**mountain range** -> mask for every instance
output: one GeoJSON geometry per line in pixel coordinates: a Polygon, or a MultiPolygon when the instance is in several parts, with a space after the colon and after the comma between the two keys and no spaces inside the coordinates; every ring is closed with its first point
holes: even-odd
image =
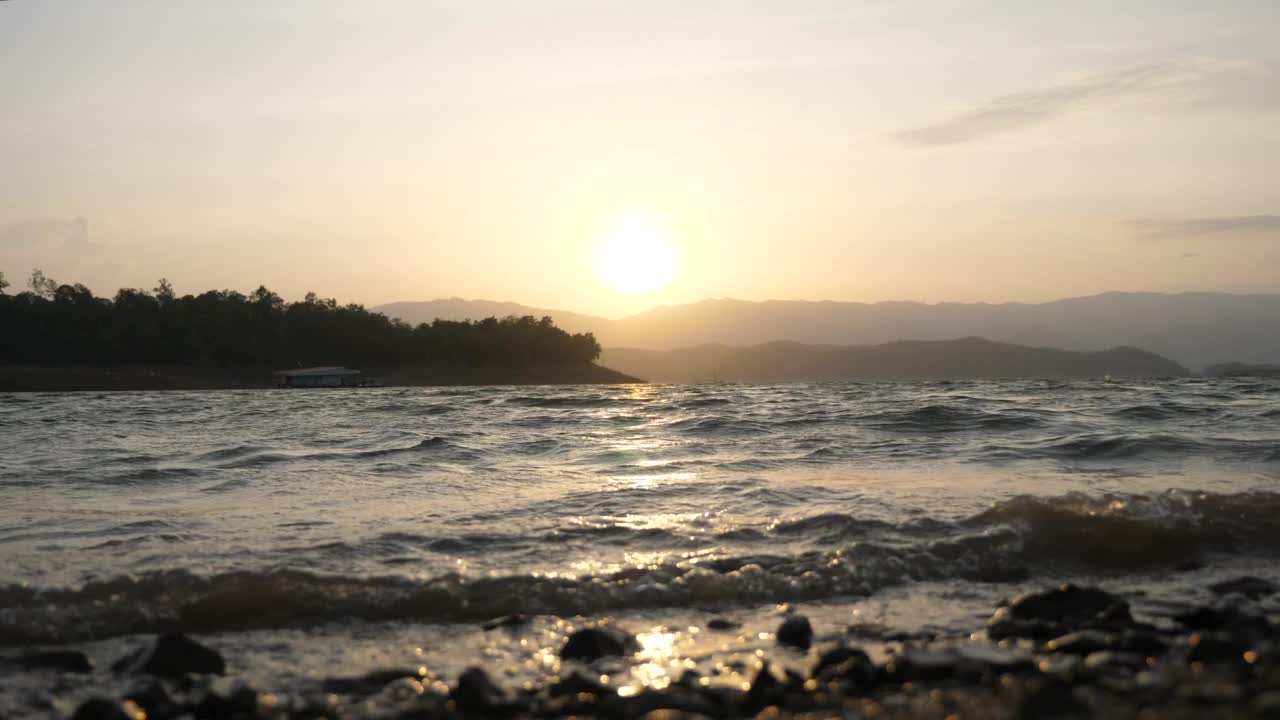
{"type": "Polygon", "coordinates": [[[1175,293],[1111,293],[1040,303],[949,303],[929,304],[914,302],[750,301],[716,299],[681,305],[660,306],[619,320],[511,303],[460,299],[391,303],[373,309],[412,323],[509,315],[550,315],[559,326],[571,332],[593,332],[606,349],[668,350],[711,345],[746,347],[781,341],[826,346],[864,346],[904,340],[946,340],[965,337],[980,337],[999,342],[1086,352],[1128,345],[1161,355],[1193,370],[1229,361],[1254,364],[1280,361],[1280,294],[1175,293]]]}
{"type": "Polygon", "coordinates": [[[816,346],[783,341],[745,347],[709,345],[673,350],[604,349],[600,362],[607,367],[654,382],[687,383],[716,382],[773,383],[795,381],[1062,378],[1145,377],[1174,377],[1188,374],[1185,368],[1156,354],[1125,347],[1095,352],[1078,352],[1029,347],[974,338],[943,341],[900,341],[870,346],[816,346]]]}

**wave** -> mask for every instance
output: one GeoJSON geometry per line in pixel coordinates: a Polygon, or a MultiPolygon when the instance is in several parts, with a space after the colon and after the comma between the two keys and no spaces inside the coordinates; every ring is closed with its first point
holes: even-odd
{"type": "MultiPolygon", "coordinates": [[[[1067,573],[1118,574],[1174,569],[1214,555],[1280,557],[1280,494],[1265,492],[1229,494],[1171,491],[1155,495],[1066,495],[1050,498],[1016,497],[958,522],[935,520],[897,525],[853,515],[826,513],[779,522],[764,528],[738,528],[709,535],[704,552],[674,554],[674,561],[576,577],[529,574],[472,577],[451,573],[423,581],[404,577],[327,575],[293,569],[246,570],[203,576],[181,569],[87,583],[79,588],[0,587],[0,644],[59,642],[177,629],[195,633],[303,626],[345,620],[475,621],[512,613],[568,615],[614,612],[653,607],[738,605],[819,600],[871,594],[883,588],[921,581],[1021,582],[1037,576],[1060,577],[1067,573]],[[767,546],[765,553],[753,552],[743,545],[767,546]]],[[[668,530],[609,524],[558,529],[537,539],[557,546],[569,541],[630,547],[677,544],[682,535],[668,530]]],[[[521,539],[515,536],[472,535],[440,539],[390,535],[375,540],[383,545],[423,544],[434,552],[480,551],[521,539]]],[[[352,554],[360,549],[340,544],[334,551],[352,554]]]]}
{"type": "Polygon", "coordinates": [[[1031,415],[1006,412],[989,412],[978,409],[958,407],[947,405],[928,405],[923,407],[899,411],[889,411],[863,416],[861,422],[887,430],[903,432],[935,433],[1004,430],[1009,431],[1035,428],[1044,425],[1044,421],[1031,415]]]}

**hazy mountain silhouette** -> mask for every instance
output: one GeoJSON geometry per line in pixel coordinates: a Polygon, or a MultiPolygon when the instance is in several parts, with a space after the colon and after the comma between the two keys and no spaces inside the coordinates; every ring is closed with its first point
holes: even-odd
{"type": "Polygon", "coordinates": [[[1039,304],[1012,303],[996,304],[889,302],[877,303],[711,300],[685,305],[661,306],[617,321],[562,311],[541,310],[514,304],[453,300],[386,305],[376,309],[412,322],[510,314],[551,315],[559,326],[570,332],[592,331],[605,348],[675,349],[708,344],[747,346],[781,340],[824,345],[869,345],[902,340],[944,340],[968,335],[1005,342],[1091,352],[1118,346],[1132,346],[1154,352],[1194,369],[1225,362],[1263,363],[1280,361],[1280,296],[1213,293],[1108,293],[1039,304]]]}
{"type": "Polygon", "coordinates": [[[1118,348],[1097,352],[1076,352],[999,343],[979,338],[965,338],[951,341],[902,341],[871,346],[847,347],[805,345],[792,342],[777,342],[741,348],[712,345],[673,350],[605,349],[601,361],[605,366],[655,382],[765,382],[858,380],[1061,378],[1160,377],[1187,375],[1185,368],[1160,356],[1133,348],[1118,348]]]}

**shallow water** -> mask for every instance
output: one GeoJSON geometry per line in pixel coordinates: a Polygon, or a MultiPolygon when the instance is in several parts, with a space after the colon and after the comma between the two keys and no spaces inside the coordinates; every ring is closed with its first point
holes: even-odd
{"type": "MultiPolygon", "coordinates": [[[[698,607],[765,619],[775,603],[808,603],[844,618],[878,607],[882,624],[903,624],[904,603],[944,626],[951,606],[962,621],[1000,595],[1064,578],[1132,586],[1148,583],[1196,592],[1207,573],[1230,567],[1270,573],[1280,547],[1280,382],[1188,379],[1131,383],[993,382],[504,388],[399,388],[308,392],[274,391],[0,394],[0,644],[98,643],[175,626],[204,633],[237,633],[229,643],[280,642],[281,637],[383,637],[405,623],[431,623],[420,635],[466,647],[473,621],[510,613],[628,617],[683,626],[698,607]]],[[[299,659],[277,653],[263,656],[295,670],[299,659]]]]}

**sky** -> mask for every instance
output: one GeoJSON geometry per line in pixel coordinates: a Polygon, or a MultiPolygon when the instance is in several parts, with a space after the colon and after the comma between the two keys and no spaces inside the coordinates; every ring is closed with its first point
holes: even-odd
{"type": "Polygon", "coordinates": [[[308,292],[366,304],[459,296],[610,315],[706,298],[1035,302],[1113,290],[1280,292],[1280,4],[1273,0],[1012,2],[989,0],[468,0],[275,0],[260,2],[3,0],[0,13],[0,268],[15,287],[37,266],[61,282],[82,282],[100,294],[170,279],[179,293],[265,285],[291,300],[308,292]],[[660,218],[678,266],[669,285],[629,295],[603,283],[593,265],[611,219],[622,212],[660,218]]]}

